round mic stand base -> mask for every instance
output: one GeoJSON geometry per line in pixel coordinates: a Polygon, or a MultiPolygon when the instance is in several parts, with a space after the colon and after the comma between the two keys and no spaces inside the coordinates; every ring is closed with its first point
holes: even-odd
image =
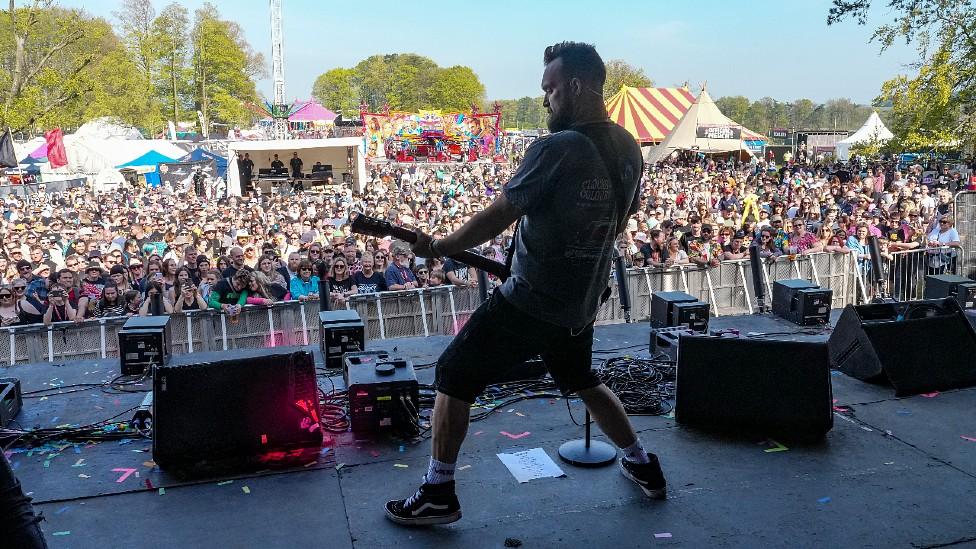
{"type": "Polygon", "coordinates": [[[585,425],[585,439],[567,441],[559,447],[558,454],[561,459],[569,464],[581,467],[599,467],[611,464],[617,459],[617,449],[611,445],[601,441],[591,440],[590,433],[590,415],[587,411],[585,425]]]}

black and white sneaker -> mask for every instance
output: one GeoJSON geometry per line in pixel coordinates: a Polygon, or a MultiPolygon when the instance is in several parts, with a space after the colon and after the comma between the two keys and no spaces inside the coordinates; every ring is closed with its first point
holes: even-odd
{"type": "Polygon", "coordinates": [[[653,499],[663,500],[667,498],[666,482],[657,457],[655,454],[647,453],[651,463],[644,464],[640,464],[630,461],[625,458],[620,458],[620,466],[623,476],[632,481],[639,486],[645,495],[653,499]]]}
{"type": "Polygon", "coordinates": [[[424,526],[453,523],[461,518],[460,504],[455,492],[455,481],[441,484],[430,484],[424,483],[413,496],[404,500],[394,500],[387,502],[385,507],[388,518],[398,524],[410,526],[424,526]]]}

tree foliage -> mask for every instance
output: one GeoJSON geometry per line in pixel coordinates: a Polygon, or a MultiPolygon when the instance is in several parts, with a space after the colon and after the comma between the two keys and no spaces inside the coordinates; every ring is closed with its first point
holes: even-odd
{"type": "Polygon", "coordinates": [[[246,105],[257,100],[255,78],[266,74],[264,58],[260,53],[255,53],[244,38],[242,29],[237,23],[221,19],[217,8],[208,2],[196,10],[191,37],[194,51],[192,57],[194,106],[202,115],[207,124],[239,125],[247,123],[252,116],[246,105]]]}
{"type": "Polygon", "coordinates": [[[620,90],[622,86],[637,87],[649,87],[653,86],[653,82],[645,73],[643,69],[629,64],[623,60],[619,59],[615,59],[605,62],[606,71],[607,75],[603,90],[604,96],[608,98],[615,94],[620,90]]]}
{"type": "MultiPolygon", "coordinates": [[[[889,102],[892,107],[892,147],[915,149],[934,147],[957,141],[970,146],[976,143],[976,33],[976,10],[970,0],[887,0],[886,16],[892,19],[879,23],[870,40],[879,43],[883,52],[900,39],[917,47],[919,60],[911,66],[918,74],[897,76],[883,84],[879,101],[889,102]]],[[[853,19],[860,25],[867,25],[871,16],[872,0],[834,0],[828,15],[828,25],[853,19]]]]}
{"type": "Polygon", "coordinates": [[[395,110],[414,111],[425,109],[468,110],[473,103],[483,107],[485,99],[485,89],[478,76],[469,67],[461,66],[442,68],[430,59],[416,54],[408,53],[370,56],[351,68],[334,68],[320,75],[313,85],[312,95],[328,108],[345,112],[357,112],[360,101],[366,101],[371,110],[380,110],[386,105],[395,110]]]}
{"type": "MultiPolygon", "coordinates": [[[[753,130],[764,133],[773,128],[786,128],[816,130],[845,130],[850,131],[858,129],[870,115],[873,109],[869,106],[859,105],[845,98],[831,99],[820,105],[809,99],[803,98],[790,102],[781,102],[769,97],[764,97],[751,102],[745,96],[728,96],[719,98],[714,102],[723,114],[753,130]]],[[[888,115],[882,110],[882,118],[887,119],[888,115]]]]}
{"type": "Polygon", "coordinates": [[[502,106],[502,116],[501,125],[506,128],[529,129],[545,128],[546,124],[547,114],[542,105],[543,97],[525,97],[515,100],[500,100],[496,101],[502,106]]]}
{"type": "Polygon", "coordinates": [[[73,128],[94,117],[111,116],[143,129],[146,134],[160,134],[167,120],[195,119],[193,111],[204,103],[211,121],[227,124],[250,123],[252,116],[243,106],[258,99],[254,81],[265,73],[263,56],[254,53],[237,24],[221,20],[215,8],[207,3],[200,11],[192,35],[188,10],[178,3],[169,4],[157,14],[150,0],[123,0],[115,13],[115,29],[108,21],[87,15],[84,11],[60,8],[51,0],[30,0],[23,6],[12,0],[0,14],[0,125],[23,131],[38,131],[55,126],[73,128]]]}

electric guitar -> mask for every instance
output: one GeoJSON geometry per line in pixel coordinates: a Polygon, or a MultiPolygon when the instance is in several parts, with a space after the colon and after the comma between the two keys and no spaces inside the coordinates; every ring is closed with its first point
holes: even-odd
{"type": "MultiPolygon", "coordinates": [[[[415,232],[379,219],[373,218],[357,212],[353,212],[349,215],[352,219],[351,230],[355,233],[382,238],[388,236],[413,244],[418,239],[415,232]]],[[[448,257],[472,267],[482,270],[497,277],[504,282],[509,276],[509,270],[505,265],[478,254],[466,251],[461,251],[448,257]]]]}

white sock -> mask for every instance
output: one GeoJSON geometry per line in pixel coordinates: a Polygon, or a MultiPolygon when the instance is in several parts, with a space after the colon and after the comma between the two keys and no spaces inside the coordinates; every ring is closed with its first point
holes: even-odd
{"type": "Polygon", "coordinates": [[[623,452],[626,459],[631,462],[639,464],[645,464],[650,463],[649,457],[643,447],[639,438],[637,438],[634,443],[626,448],[623,448],[623,452]]]}
{"type": "Polygon", "coordinates": [[[450,482],[454,480],[456,463],[446,463],[438,461],[431,457],[427,473],[424,480],[429,484],[441,484],[450,482]]]}

